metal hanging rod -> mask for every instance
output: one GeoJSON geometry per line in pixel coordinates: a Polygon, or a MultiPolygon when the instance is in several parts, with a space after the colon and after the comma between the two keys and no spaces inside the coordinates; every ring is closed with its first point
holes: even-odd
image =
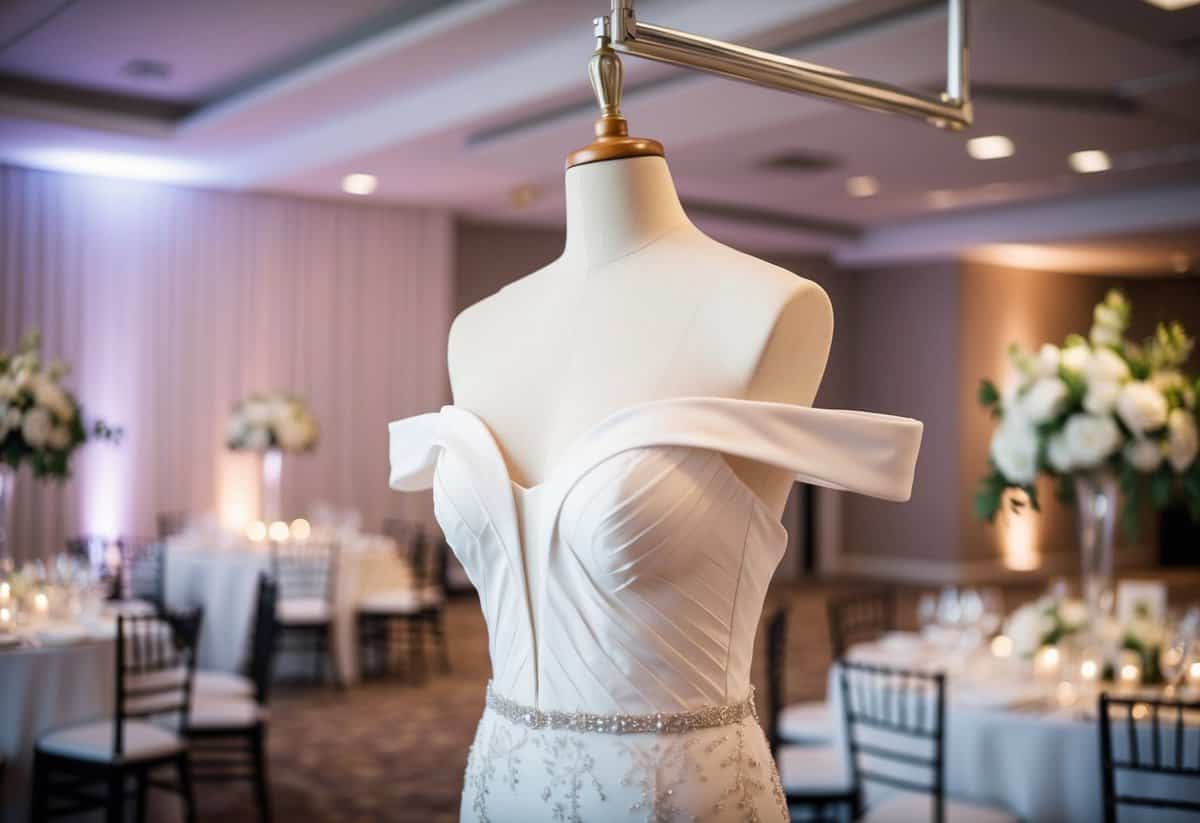
{"type": "Polygon", "coordinates": [[[609,41],[616,52],[705,71],[766,87],[829,98],[871,110],[896,113],[918,118],[942,128],[961,129],[972,124],[972,109],[969,93],[967,27],[967,0],[948,0],[947,51],[947,76],[945,92],[935,95],[907,89],[879,81],[856,77],[841,71],[637,20],[634,13],[633,0],[612,0],[611,15],[595,19],[597,37],[609,41]]]}

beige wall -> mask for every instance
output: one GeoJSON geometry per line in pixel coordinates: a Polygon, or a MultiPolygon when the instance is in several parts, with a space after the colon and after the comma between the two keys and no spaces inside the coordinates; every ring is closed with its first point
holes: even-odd
{"type": "Polygon", "coordinates": [[[957,380],[960,285],[958,265],[941,263],[861,272],[854,276],[853,325],[841,332],[853,340],[852,390],[850,406],[864,410],[907,416],[921,420],[925,426],[911,501],[901,505],[850,494],[844,510],[844,551],[853,572],[892,576],[898,558],[914,558],[920,561],[956,560],[959,541],[959,522],[956,515],[963,499],[958,462],[957,380]]]}

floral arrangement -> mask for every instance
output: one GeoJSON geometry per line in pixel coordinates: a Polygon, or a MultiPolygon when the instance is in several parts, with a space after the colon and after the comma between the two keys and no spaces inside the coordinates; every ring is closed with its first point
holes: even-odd
{"type": "Polygon", "coordinates": [[[14,353],[0,352],[0,463],[15,469],[28,462],[35,477],[65,479],[70,475],[70,459],[75,450],[89,439],[119,440],[121,431],[101,421],[85,424],[81,407],[73,394],[62,386],[61,381],[69,372],[69,367],[60,360],[43,366],[40,333],[35,329],[23,339],[14,353]]]}
{"type": "Polygon", "coordinates": [[[1092,628],[1087,605],[1082,600],[1052,595],[1047,595],[1017,609],[1005,621],[1002,631],[1012,642],[1013,653],[1030,660],[1043,647],[1055,646],[1078,639],[1082,642],[1098,644],[1103,658],[1102,677],[1106,680],[1114,680],[1117,660],[1121,651],[1133,651],[1139,656],[1142,681],[1148,685],[1162,682],[1159,655],[1166,637],[1166,625],[1154,619],[1144,607],[1139,607],[1130,618],[1122,622],[1112,617],[1101,617],[1096,628],[1092,628]],[[1085,641],[1080,639],[1086,634],[1091,636],[1085,641]]]}
{"type": "Polygon", "coordinates": [[[312,450],[318,441],[318,427],[314,417],[304,401],[296,396],[276,392],[252,395],[235,406],[227,424],[227,445],[230,449],[261,452],[277,449],[286,452],[300,452],[312,450]]]}
{"type": "Polygon", "coordinates": [[[1013,652],[1022,657],[1031,658],[1041,647],[1055,645],[1064,639],[1080,632],[1088,627],[1089,613],[1086,604],[1081,600],[1049,595],[1018,608],[1004,622],[1003,633],[1013,641],[1013,652]]]}
{"type": "MultiPolygon", "coordinates": [[[[1072,476],[1079,473],[1111,471],[1118,477],[1124,500],[1123,519],[1128,533],[1136,533],[1142,490],[1148,486],[1152,503],[1163,509],[1175,495],[1182,497],[1192,517],[1200,522],[1200,472],[1197,403],[1200,380],[1181,371],[1195,343],[1178,323],[1160,324],[1153,337],[1139,344],[1124,338],[1132,310],[1121,293],[1113,290],[1094,308],[1094,323],[1087,339],[1074,334],[1060,347],[1046,343],[1035,355],[1024,352],[1014,344],[1008,352],[1019,378],[1001,392],[987,379],[980,385],[979,400],[1000,422],[990,445],[990,472],[983,478],[975,499],[976,516],[993,521],[1008,489],[1023,489],[1032,508],[1039,508],[1035,481],[1040,473],[1057,479],[1057,496],[1066,503],[1073,499],[1072,476]]],[[[1009,499],[1018,508],[1024,501],[1018,496],[1009,499]]]]}

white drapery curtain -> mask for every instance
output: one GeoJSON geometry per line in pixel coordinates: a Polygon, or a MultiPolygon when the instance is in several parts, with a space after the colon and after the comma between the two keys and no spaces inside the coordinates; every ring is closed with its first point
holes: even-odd
{"type": "Polygon", "coordinates": [[[307,398],[322,428],[316,453],[284,458],[283,511],[300,517],[318,500],[361,511],[364,527],[374,530],[386,514],[428,520],[429,500],[388,490],[387,421],[438,407],[448,399],[444,345],[453,307],[453,229],[450,215],[438,211],[370,206],[269,195],[206,191],[0,167],[0,348],[9,350],[33,326],[42,329],[45,356],[74,364],[67,382],[84,405],[86,414],[125,428],[121,444],[90,443],[75,455],[72,479],[63,485],[35,483],[25,468],[19,474],[13,539],[17,560],[59,551],[68,536],[152,534],[158,511],[211,512],[232,523],[258,512],[258,461],[225,451],[223,434],[228,413],[237,400],[254,391],[287,390],[307,398]]]}

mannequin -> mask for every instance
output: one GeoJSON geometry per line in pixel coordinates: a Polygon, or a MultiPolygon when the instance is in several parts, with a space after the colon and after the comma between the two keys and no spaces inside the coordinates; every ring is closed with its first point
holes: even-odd
{"type": "MultiPolygon", "coordinates": [[[[830,300],[820,287],[785,270],[732,249],[704,235],[685,215],[663,156],[643,155],[579,163],[565,172],[567,240],[561,257],[464,311],[453,323],[449,339],[449,373],[455,403],[485,419],[498,443],[516,487],[527,489],[541,483],[567,446],[610,413],[638,402],[682,396],[718,396],[810,406],[822,377],[834,328],[830,300]]],[[[781,513],[793,480],[787,471],[730,457],[730,467],[774,511],[781,513]]]]}

